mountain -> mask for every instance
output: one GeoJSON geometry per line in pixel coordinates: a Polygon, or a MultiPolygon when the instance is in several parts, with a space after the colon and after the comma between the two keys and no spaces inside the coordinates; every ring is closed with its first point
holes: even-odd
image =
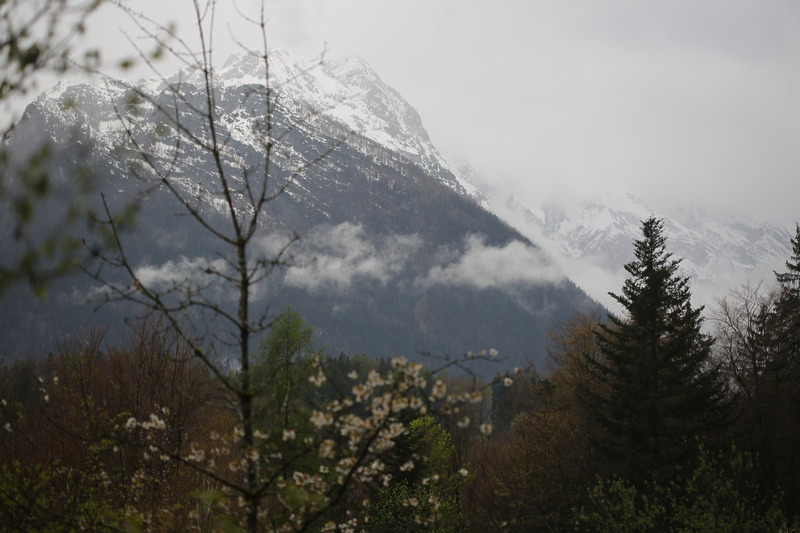
{"type": "MultiPolygon", "coordinates": [[[[713,306],[716,299],[746,283],[771,285],[774,281],[773,270],[780,270],[791,252],[790,240],[793,235],[792,229],[739,216],[722,216],[688,204],[668,213],[654,211],[640,198],[630,194],[610,194],[585,201],[550,200],[527,205],[513,197],[487,199],[485,206],[546,247],[573,280],[595,298],[613,308],[614,304],[607,292],[619,292],[627,275],[623,266],[633,258],[633,241],[641,238],[641,221],[652,216],[663,218],[668,250],[680,261],[679,274],[690,277],[695,305],[713,306]]],[[[480,177],[462,173],[462,178],[480,182],[480,177]]]]}
{"type": "MultiPolygon", "coordinates": [[[[228,236],[231,221],[223,216],[228,201],[238,210],[247,210],[245,179],[263,172],[269,150],[269,185],[283,191],[261,213],[257,244],[266,254],[279,252],[297,234],[301,239],[288,248],[292,266],[277,268],[253,293],[253,308],[269,310],[271,317],[289,304],[316,328],[317,340],[330,352],[365,353],[376,357],[423,352],[454,356],[469,350],[495,348],[509,358],[504,365],[484,368],[490,373],[530,361],[543,367],[548,329],[574,312],[598,310],[600,306],[575,286],[541,248],[479,205],[473,189],[461,181],[433,145],[417,112],[362,61],[353,58],[316,63],[296,58],[288,51],[276,51],[270,57],[269,92],[263,90],[264,70],[253,56],[233,56],[211,79],[215,129],[210,129],[202,111],[208,100],[202,73],[188,67],[167,80],[143,80],[133,85],[122,81],[55,87],[30,104],[5,144],[12,161],[8,168],[20,168],[41,142],[49,141],[48,167],[58,191],[42,210],[41,231],[51,229],[66,198],[77,193],[75,176],[94,175],[94,187],[84,200],[101,212],[100,194],[113,213],[134,202],[138,208],[133,225],[122,234],[125,251],[141,280],[168,293],[184,282],[204,291],[222,290],[207,282],[206,271],[225,268],[228,253],[209,229],[228,236]],[[201,147],[214,137],[224,146],[219,160],[201,147]],[[189,207],[209,219],[207,228],[181,213],[189,207]],[[221,188],[219,173],[229,176],[229,191],[221,188]],[[264,141],[268,116],[271,142],[264,141]],[[186,200],[182,207],[168,188],[186,200]]],[[[101,322],[115,329],[138,311],[127,303],[113,302],[98,306],[108,288],[85,276],[75,275],[51,284],[47,301],[33,300],[20,287],[1,301],[6,357],[47,352],[62,337],[101,322]]],[[[6,208],[0,222],[6,255],[20,254],[14,238],[14,221],[6,208]]],[[[103,253],[102,233],[90,224],[69,230],[103,253]]],[[[95,262],[107,283],[124,284],[128,278],[119,270],[95,262]]],[[[9,172],[5,180],[13,186],[20,181],[19,173],[9,172]]]]}

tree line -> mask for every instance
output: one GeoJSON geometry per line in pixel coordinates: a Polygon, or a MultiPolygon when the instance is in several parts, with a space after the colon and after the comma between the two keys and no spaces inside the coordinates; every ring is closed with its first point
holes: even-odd
{"type": "Polygon", "coordinates": [[[800,227],[792,241],[792,254],[783,273],[776,273],[777,288],[767,294],[747,287],[720,301],[712,314],[707,334],[701,308],[692,307],[687,279],[675,274],[679,263],[668,251],[661,221],[654,218],[642,222],[642,238],[634,243],[634,260],[625,266],[629,276],[619,294],[612,294],[624,313],[605,317],[577,315],[550,332],[550,375],[517,382],[496,401],[520,407],[504,415],[508,429],[491,441],[473,460],[477,478],[465,489],[479,523],[488,528],[503,524],[516,531],[792,531],[798,528],[800,464],[797,460],[799,377],[800,227]]]}
{"type": "MultiPolygon", "coordinates": [[[[661,220],[645,220],[621,294],[614,294],[624,313],[605,317],[578,314],[550,332],[551,369],[545,376],[529,369],[484,380],[456,371],[452,360],[436,373],[402,357],[376,360],[363,355],[328,356],[313,343],[313,328],[289,307],[277,316],[254,352],[250,370],[255,446],[242,445],[239,407],[223,386],[162,316],[152,315],[131,321],[120,345],[102,349],[104,332],[97,328],[60,345],[57,353],[45,359],[16,361],[0,373],[4,430],[0,439],[0,524],[7,528],[32,530],[237,530],[247,528],[248,506],[237,497],[251,461],[262,475],[275,476],[258,495],[256,530],[361,531],[789,531],[797,528],[800,492],[798,453],[798,318],[800,314],[800,226],[792,242],[793,252],[772,293],[743,289],[720,301],[712,317],[714,335],[704,332],[702,309],[691,306],[688,279],[675,274],[679,262],[668,253],[661,220]]],[[[242,369],[228,370],[228,380],[240,381],[242,369]]],[[[465,354],[464,360],[494,355],[465,354]]]]}

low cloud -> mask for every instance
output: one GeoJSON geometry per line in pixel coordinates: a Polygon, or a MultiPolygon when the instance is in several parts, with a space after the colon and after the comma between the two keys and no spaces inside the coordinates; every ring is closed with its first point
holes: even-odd
{"type": "Polygon", "coordinates": [[[202,257],[194,258],[181,257],[175,261],[170,260],[160,265],[146,265],[138,267],[135,271],[136,277],[141,284],[151,290],[177,289],[191,286],[196,287],[207,284],[215,273],[225,272],[227,266],[224,260],[220,259],[210,260],[202,257]]]}
{"type": "Polygon", "coordinates": [[[425,277],[417,280],[418,285],[427,286],[438,284],[471,286],[478,289],[497,288],[503,290],[513,290],[520,287],[564,281],[565,277],[561,269],[546,256],[541,250],[517,240],[511,242],[501,247],[487,245],[481,236],[472,235],[466,238],[466,249],[463,255],[445,266],[438,265],[431,268],[425,277]]]}
{"type": "Polygon", "coordinates": [[[375,280],[382,283],[386,283],[406,266],[413,255],[420,248],[422,241],[417,235],[369,237],[362,226],[349,223],[343,223],[335,226],[323,226],[318,228],[302,240],[292,252],[294,266],[288,269],[284,277],[284,283],[290,286],[311,290],[326,289],[346,290],[357,278],[375,280]]]}

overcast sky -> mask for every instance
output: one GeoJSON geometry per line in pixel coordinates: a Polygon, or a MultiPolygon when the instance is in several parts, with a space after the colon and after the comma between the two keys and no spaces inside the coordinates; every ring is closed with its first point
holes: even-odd
{"type": "MultiPolygon", "coordinates": [[[[418,110],[433,141],[448,158],[468,160],[495,183],[530,201],[555,194],[590,195],[602,190],[635,193],[658,211],[675,202],[697,203],[719,211],[738,211],[786,225],[800,219],[800,3],[795,0],[548,0],[275,0],[268,3],[270,45],[313,56],[326,49],[337,55],[360,55],[418,110]]],[[[191,30],[190,0],[138,0],[134,3],[159,20],[176,22],[181,29],[191,30]]],[[[101,43],[119,42],[122,20],[106,9],[93,27],[101,43]]],[[[236,0],[245,13],[259,4],[254,0],[236,0]]],[[[246,24],[232,23],[233,32],[242,37],[247,34],[246,24]]],[[[233,13],[233,0],[220,0],[227,13],[233,13]]]]}

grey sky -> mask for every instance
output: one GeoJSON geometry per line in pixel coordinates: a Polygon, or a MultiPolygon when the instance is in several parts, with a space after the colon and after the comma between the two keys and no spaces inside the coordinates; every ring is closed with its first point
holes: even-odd
{"type": "MultiPolygon", "coordinates": [[[[330,53],[361,56],[418,110],[434,143],[449,157],[467,159],[493,181],[521,197],[533,200],[555,194],[591,195],[600,190],[633,192],[658,210],[671,203],[692,201],[720,211],[739,211],[787,225],[800,218],[800,4],[794,0],[665,0],[646,2],[635,0],[492,0],[276,0],[268,3],[270,45],[313,56],[327,47],[330,53]]],[[[138,0],[134,3],[159,20],[173,20],[181,27],[191,28],[188,0],[138,0]]],[[[98,38],[105,42],[119,42],[117,18],[103,12],[98,38]]],[[[255,0],[236,0],[242,12],[258,4],[255,0]]],[[[246,39],[245,26],[234,24],[234,33],[246,39]]],[[[233,2],[221,1],[231,14],[233,2]]]]}

